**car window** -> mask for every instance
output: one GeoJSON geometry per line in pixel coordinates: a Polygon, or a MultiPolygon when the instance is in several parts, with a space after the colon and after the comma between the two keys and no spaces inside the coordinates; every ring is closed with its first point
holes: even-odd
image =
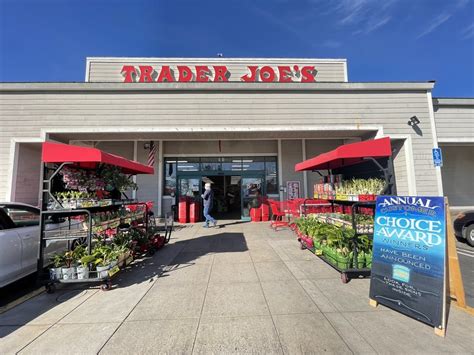
{"type": "Polygon", "coordinates": [[[40,217],[39,212],[35,210],[23,207],[14,206],[16,207],[4,207],[3,210],[12,221],[17,228],[31,226],[35,226],[39,225],[40,217]]]}

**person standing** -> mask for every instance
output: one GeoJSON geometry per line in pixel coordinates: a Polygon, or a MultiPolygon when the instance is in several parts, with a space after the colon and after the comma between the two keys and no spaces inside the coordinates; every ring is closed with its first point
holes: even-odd
{"type": "Polygon", "coordinates": [[[203,226],[203,227],[207,228],[209,227],[209,223],[212,223],[214,227],[217,225],[217,221],[209,214],[212,209],[213,205],[213,199],[214,195],[210,183],[206,183],[205,186],[205,191],[201,196],[203,200],[203,214],[205,218],[205,222],[203,226]]]}

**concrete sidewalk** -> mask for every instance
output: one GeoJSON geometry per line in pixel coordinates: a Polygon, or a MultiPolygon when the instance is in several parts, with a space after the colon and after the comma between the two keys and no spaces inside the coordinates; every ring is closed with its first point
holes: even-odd
{"type": "Polygon", "coordinates": [[[435,336],[432,328],[381,306],[375,309],[368,305],[369,280],[353,280],[345,285],[341,283],[339,274],[308,251],[300,250],[293,234],[287,231],[274,232],[265,224],[233,222],[216,229],[205,229],[197,225],[186,226],[173,234],[171,244],[116,279],[116,288],[107,292],[91,289],[64,288],[52,295],[42,294],[0,315],[0,353],[70,354],[201,353],[375,353],[472,353],[474,349],[473,331],[474,317],[451,307],[446,339],[435,336]]]}

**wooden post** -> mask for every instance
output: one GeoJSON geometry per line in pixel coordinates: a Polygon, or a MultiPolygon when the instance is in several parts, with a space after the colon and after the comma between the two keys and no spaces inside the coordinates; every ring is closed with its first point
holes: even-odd
{"type": "Polygon", "coordinates": [[[369,300],[369,305],[375,308],[378,306],[378,302],[376,300],[370,299],[369,300]]]}

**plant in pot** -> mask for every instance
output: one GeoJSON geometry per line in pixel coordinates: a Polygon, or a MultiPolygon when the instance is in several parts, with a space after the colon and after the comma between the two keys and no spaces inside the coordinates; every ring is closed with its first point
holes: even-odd
{"type": "Polygon", "coordinates": [[[90,257],[92,256],[88,254],[84,246],[80,245],[73,250],[73,254],[74,260],[78,261],[79,263],[80,264],[76,267],[77,273],[77,278],[80,279],[87,279],[89,276],[89,265],[87,265],[91,262],[90,257]]]}
{"type": "Polygon", "coordinates": [[[53,280],[58,280],[62,278],[62,271],[61,267],[64,263],[64,254],[57,253],[53,255],[51,259],[50,259],[54,267],[50,268],[50,279],[53,280]]]}
{"type": "Polygon", "coordinates": [[[94,262],[96,269],[98,278],[104,278],[108,276],[108,271],[111,267],[110,254],[111,256],[111,247],[106,245],[100,245],[95,248],[92,254],[95,258],[94,262]]]}
{"type": "Polygon", "coordinates": [[[80,264],[77,268],[78,279],[88,279],[89,277],[90,265],[94,263],[95,259],[95,255],[85,254],[79,259],[80,263],[80,264]]]}
{"type": "Polygon", "coordinates": [[[64,280],[76,279],[77,277],[77,270],[74,264],[76,260],[75,259],[75,255],[73,251],[67,251],[64,255],[64,265],[61,270],[63,279],[64,280]]]}

